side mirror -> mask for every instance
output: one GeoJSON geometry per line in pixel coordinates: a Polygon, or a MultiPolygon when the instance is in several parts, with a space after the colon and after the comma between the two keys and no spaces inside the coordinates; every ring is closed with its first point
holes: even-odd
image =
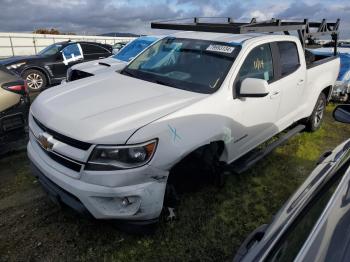
{"type": "Polygon", "coordinates": [[[239,96],[242,97],[264,97],[268,95],[269,93],[268,88],[268,84],[266,80],[253,78],[247,78],[242,81],[239,92],[239,96]]]}
{"type": "Polygon", "coordinates": [[[333,118],[337,121],[342,123],[346,123],[350,124],[350,104],[346,104],[342,105],[339,105],[334,109],[333,114],[333,118]]]}

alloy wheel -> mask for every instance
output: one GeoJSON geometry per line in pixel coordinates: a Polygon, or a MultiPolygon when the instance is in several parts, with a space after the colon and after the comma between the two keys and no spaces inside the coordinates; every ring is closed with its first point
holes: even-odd
{"type": "Polygon", "coordinates": [[[323,100],[320,100],[315,113],[314,121],[314,125],[317,127],[319,126],[322,120],[324,114],[325,104],[323,100]]]}
{"type": "Polygon", "coordinates": [[[40,90],[43,85],[44,80],[43,80],[42,76],[36,73],[32,73],[28,75],[26,79],[28,87],[33,90],[40,90]]]}

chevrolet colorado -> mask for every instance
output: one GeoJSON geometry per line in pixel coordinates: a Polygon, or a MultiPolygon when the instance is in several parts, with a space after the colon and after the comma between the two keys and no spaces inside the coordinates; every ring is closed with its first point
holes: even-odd
{"type": "MultiPolygon", "coordinates": [[[[312,63],[306,63],[303,42],[296,36],[286,35],[251,33],[264,30],[264,23],[255,26],[255,22],[244,24],[229,23],[211,27],[197,21],[193,24],[153,24],[153,27],[175,29],[192,30],[185,32],[179,32],[158,41],[135,58],[120,72],[111,72],[69,83],[44,91],[32,104],[29,117],[30,139],[27,147],[34,174],[53,198],[83,213],[87,213],[98,219],[117,219],[140,224],[157,222],[164,206],[171,206],[167,197],[175,188],[187,185],[187,173],[196,174],[197,183],[204,179],[215,179],[218,170],[223,163],[229,164],[298,121],[303,121],[312,132],[320,127],[325,107],[338,74],[340,64],[338,56],[316,57],[312,63]]],[[[286,26],[279,21],[266,23],[266,32],[285,30],[286,26]]],[[[329,24],[319,32],[337,34],[337,23],[329,24]]],[[[304,22],[298,25],[302,31],[308,25],[304,22]]]]}

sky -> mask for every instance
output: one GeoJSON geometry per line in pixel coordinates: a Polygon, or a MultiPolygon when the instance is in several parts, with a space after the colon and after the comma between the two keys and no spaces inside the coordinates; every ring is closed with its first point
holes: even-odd
{"type": "Polygon", "coordinates": [[[338,0],[288,0],[284,1],[270,0],[185,0],[0,0],[0,32],[31,32],[39,28],[55,28],[64,32],[74,32],[78,34],[98,34],[112,32],[127,32],[141,34],[160,33],[150,28],[150,22],[154,21],[201,16],[219,16],[230,17],[237,21],[249,21],[253,17],[262,20],[273,18],[278,18],[294,20],[307,18],[314,21],[320,21],[324,18],[331,22],[341,18],[341,38],[350,39],[350,0],[338,0]]]}

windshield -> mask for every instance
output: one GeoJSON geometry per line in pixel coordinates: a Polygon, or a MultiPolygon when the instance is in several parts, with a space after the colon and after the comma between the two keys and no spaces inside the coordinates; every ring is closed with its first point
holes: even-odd
{"type": "Polygon", "coordinates": [[[170,38],[171,37],[161,40],[153,45],[130,63],[121,73],[127,75],[137,78],[173,87],[190,91],[209,94],[215,92],[221,85],[239,52],[241,46],[236,46],[229,43],[216,42],[210,41],[192,39],[170,38]]]}
{"type": "Polygon", "coordinates": [[[53,44],[49,46],[42,50],[37,54],[42,55],[48,56],[53,55],[57,53],[61,50],[62,46],[62,45],[57,44],[53,44]]]}
{"type": "Polygon", "coordinates": [[[136,39],[127,45],[119,51],[116,55],[112,56],[113,58],[128,62],[137,55],[150,45],[157,40],[157,39],[153,37],[150,37],[146,38],[140,38],[136,39]]]}

